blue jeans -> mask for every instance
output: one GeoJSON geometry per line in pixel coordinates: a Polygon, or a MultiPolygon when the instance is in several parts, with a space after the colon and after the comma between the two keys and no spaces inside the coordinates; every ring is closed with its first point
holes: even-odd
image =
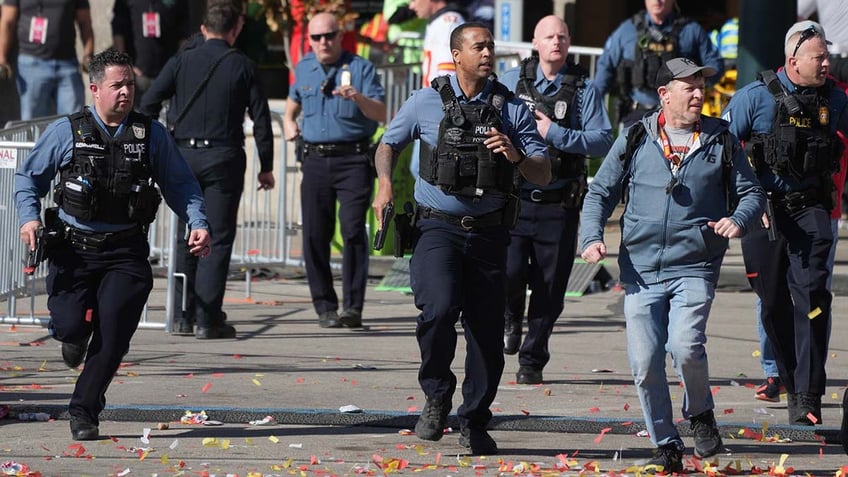
{"type": "Polygon", "coordinates": [[[675,442],[682,442],[673,419],[673,411],[666,370],[666,351],[671,355],[676,373],[683,383],[684,395],[682,410],[683,417],[687,419],[713,409],[714,403],[710,388],[705,332],[707,320],[715,294],[715,284],[701,278],[685,277],[649,285],[627,285],[624,305],[629,361],[642,408],[647,430],[654,445],[660,446],[675,442]]]}
{"type": "Polygon", "coordinates": [[[64,60],[47,60],[23,54],[18,59],[17,87],[20,96],[21,114],[21,119],[28,120],[35,118],[57,115],[64,115],[80,111],[85,101],[83,84],[79,69],[79,65],[76,59],[64,60]]]}

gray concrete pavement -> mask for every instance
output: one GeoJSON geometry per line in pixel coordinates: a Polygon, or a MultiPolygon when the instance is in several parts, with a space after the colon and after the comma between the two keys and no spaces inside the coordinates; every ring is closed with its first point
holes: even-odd
{"type": "MultiPolygon", "coordinates": [[[[10,406],[11,416],[0,420],[0,462],[13,460],[45,475],[179,474],[302,475],[385,473],[466,476],[521,472],[537,465],[539,472],[575,473],[584,468],[635,473],[634,465],[650,456],[651,442],[640,435],[642,416],[627,364],[621,292],[615,290],[568,299],[565,311],[555,329],[551,344],[552,357],[542,386],[515,385],[516,357],[509,357],[494,408],[493,433],[502,455],[484,458],[465,456],[454,432],[436,443],[422,441],[404,431],[412,428],[425,400],[416,382],[418,354],[414,333],[416,311],[409,296],[369,288],[365,316],[368,331],[319,329],[304,279],[294,270],[283,270],[282,276],[252,282],[252,296],[245,298],[243,282],[229,282],[225,308],[239,333],[236,340],[203,341],[140,329],[109,391],[100,431],[112,440],[78,443],[70,439],[66,408],[77,372],[63,367],[58,346],[41,327],[3,325],[0,334],[0,403],[10,406]],[[221,427],[178,423],[183,413],[204,411],[221,427]],[[22,422],[13,417],[21,412],[47,412],[53,419],[47,422],[22,422]],[[271,415],[276,423],[264,427],[247,423],[271,415]],[[341,413],[340,406],[357,406],[361,413],[341,413]],[[148,443],[141,441],[146,428],[151,429],[148,443]],[[169,430],[156,429],[159,423],[169,423],[169,430]]],[[[848,382],[848,325],[841,318],[848,309],[847,293],[837,290],[822,426],[812,429],[787,426],[785,401],[776,404],[753,400],[753,387],[762,381],[757,352],[753,294],[747,291],[737,241],[730,250],[708,328],[712,383],[726,451],[710,461],[747,473],[779,464],[783,454],[795,474],[831,475],[848,461],[834,434],[840,425],[842,392],[848,382]]],[[[151,299],[150,320],[163,319],[165,280],[158,279],[151,299]]],[[[848,283],[848,248],[843,241],[837,264],[838,283],[848,283]]],[[[460,339],[453,371],[462,379],[465,343],[460,339]]],[[[678,415],[683,393],[676,379],[670,384],[678,415]]],[[[376,275],[385,270],[390,261],[375,258],[372,269],[376,275]]],[[[693,445],[686,421],[680,424],[687,446],[693,445]]],[[[693,473],[705,463],[689,459],[687,469],[693,473]]],[[[36,300],[36,312],[46,310],[42,296],[36,300]]]]}

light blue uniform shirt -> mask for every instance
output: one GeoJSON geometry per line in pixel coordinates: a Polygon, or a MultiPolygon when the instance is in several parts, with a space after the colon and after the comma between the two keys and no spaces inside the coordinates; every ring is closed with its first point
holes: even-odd
{"type": "MultiPolygon", "coordinates": [[[[21,225],[34,220],[40,220],[41,198],[49,192],[51,181],[55,178],[60,167],[67,165],[73,158],[73,135],[68,117],[63,117],[47,127],[20,168],[15,175],[15,203],[21,225]]],[[[166,202],[191,229],[208,229],[202,192],[198,183],[191,170],[162,124],[152,120],[150,130],[150,168],[152,177],[161,190],[166,202]]],[[[66,223],[80,229],[98,232],[112,232],[128,228],[126,224],[115,224],[92,221],[82,221],[60,210],[59,217],[66,223]]],[[[95,109],[91,106],[92,116],[101,129],[100,134],[107,134],[105,126],[95,109]]],[[[126,127],[130,127],[125,119],[115,133],[115,137],[121,136],[126,127]]]]}
{"type": "MultiPolygon", "coordinates": [[[[737,91],[731,99],[723,114],[722,118],[730,123],[729,130],[742,141],[749,140],[753,134],[761,133],[766,134],[772,131],[777,104],[773,96],[762,81],[755,80],[737,91]]],[[[838,130],[848,135],[848,100],[844,91],[835,86],[830,89],[828,97],[830,114],[829,125],[831,133],[835,135],[838,130]]],[[[757,177],[765,190],[775,192],[790,192],[808,188],[800,184],[797,180],[788,175],[776,176],[769,167],[757,171],[757,177]]],[[[802,89],[793,84],[786,75],[785,71],[781,69],[776,75],[788,93],[798,92],[802,89]]]]}
{"type": "Polygon", "coordinates": [[[313,51],[309,53],[300,60],[295,69],[295,81],[291,88],[290,98],[302,107],[302,119],[301,130],[304,141],[310,143],[336,143],[353,142],[369,139],[375,134],[377,122],[367,118],[354,101],[336,95],[322,93],[322,83],[330,82],[335,90],[342,85],[342,77],[349,74],[351,85],[359,92],[367,97],[381,101],[385,100],[385,92],[380,82],[373,64],[358,56],[345,51],[335,64],[327,66],[327,70],[319,63],[313,51]]]}
{"type": "MultiPolygon", "coordinates": [[[[591,81],[587,80],[584,87],[576,90],[573,103],[575,110],[569,109],[566,114],[570,126],[564,127],[556,123],[554,117],[544,141],[559,151],[595,157],[605,156],[613,142],[613,132],[602,97],[592,85],[591,81]]],[[[568,73],[568,66],[566,63],[552,80],[548,80],[542,72],[541,67],[537,65],[535,87],[543,96],[555,96],[561,89],[563,76],[568,73]]],[[[512,91],[516,91],[517,85],[520,80],[520,66],[504,72],[499,80],[512,91]]],[[[563,187],[565,180],[559,179],[543,189],[555,189],[563,187]]],[[[531,185],[525,181],[523,187],[533,189],[540,188],[536,185],[531,185]]]]}
{"type": "MultiPolygon", "coordinates": [[[[391,122],[382,138],[383,143],[390,146],[395,152],[399,152],[416,137],[420,137],[421,141],[434,146],[438,143],[439,126],[444,116],[441,97],[434,88],[425,88],[414,92],[401,108],[391,122]]],[[[421,205],[435,209],[451,215],[463,215],[479,216],[503,208],[507,198],[501,194],[487,194],[479,200],[447,194],[437,187],[416,177],[414,199],[421,205]]],[[[527,156],[536,156],[547,157],[547,147],[537,131],[535,121],[523,101],[514,98],[504,103],[501,117],[505,131],[513,145],[527,156]]],[[[459,87],[456,77],[451,75],[450,82],[458,99],[461,104],[484,104],[494,85],[489,81],[480,93],[472,98],[467,98],[459,87]]]]}
{"type": "MultiPolygon", "coordinates": [[[[604,51],[596,64],[595,86],[602,96],[608,93],[616,79],[616,70],[623,60],[634,61],[637,38],[636,27],[631,18],[626,20],[613,32],[604,45],[604,51]]],[[[707,79],[707,83],[711,84],[721,78],[724,71],[724,62],[718,50],[709,37],[708,33],[696,22],[690,21],[680,29],[678,39],[678,56],[689,58],[700,65],[713,67],[717,74],[707,79]]],[[[638,89],[634,88],[631,94],[631,99],[646,106],[659,106],[659,98],[655,89],[643,88],[638,89]]],[[[677,15],[672,13],[663,24],[656,26],[665,33],[670,33],[677,15]]],[[[646,11],[644,13],[646,25],[654,25],[646,11]]]]}

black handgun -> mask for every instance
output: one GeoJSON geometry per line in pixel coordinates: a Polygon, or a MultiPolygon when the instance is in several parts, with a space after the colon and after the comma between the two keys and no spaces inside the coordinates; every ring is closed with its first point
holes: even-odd
{"type": "Polygon", "coordinates": [[[43,236],[45,227],[41,226],[36,231],[35,250],[29,250],[25,261],[23,270],[25,275],[33,275],[38,265],[43,261],[44,255],[44,240],[43,236]]]}
{"type": "Polygon", "coordinates": [[[773,242],[777,240],[776,233],[776,226],[774,210],[772,200],[767,197],[765,210],[765,214],[769,223],[767,228],[768,240],[773,242]]]}
{"type": "Polygon", "coordinates": [[[375,235],[374,242],[374,250],[380,251],[383,248],[394,213],[393,203],[389,202],[383,209],[381,227],[375,235]]]}

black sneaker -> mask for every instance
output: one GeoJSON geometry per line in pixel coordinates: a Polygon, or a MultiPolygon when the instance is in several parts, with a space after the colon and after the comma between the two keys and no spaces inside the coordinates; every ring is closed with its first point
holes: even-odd
{"type": "Polygon", "coordinates": [[[319,314],[319,327],[324,328],[339,328],[343,326],[339,319],[338,314],[336,310],[325,312],[319,314]]]}
{"type": "Polygon", "coordinates": [[[507,317],[505,321],[504,344],[504,353],[508,355],[513,355],[517,353],[520,346],[522,334],[522,317],[515,318],[507,317]]]}
{"type": "Polygon", "coordinates": [[[362,320],[362,316],[361,311],[353,309],[346,309],[339,315],[338,319],[341,324],[342,325],[347,328],[363,328],[362,320]]]}
{"type": "Polygon", "coordinates": [[[807,392],[796,393],[797,404],[793,419],[790,423],[792,424],[805,425],[809,426],[822,424],[821,405],[821,395],[807,392]]]}
{"type": "Polygon", "coordinates": [[[768,377],[755,391],[755,399],[776,403],[780,401],[780,394],[786,393],[786,389],[779,377],[768,377]]]}
{"type": "Polygon", "coordinates": [[[844,452],[848,455],[848,390],[847,388],[843,395],[842,406],[842,419],[840,431],[840,438],[844,452]]]}
{"type": "Polygon", "coordinates": [[[70,426],[72,439],[78,441],[84,441],[99,440],[99,429],[97,425],[85,419],[73,416],[70,416],[70,426]]]}
{"type": "Polygon", "coordinates": [[[470,428],[462,426],[459,441],[460,445],[471,450],[471,455],[496,455],[499,451],[495,441],[485,429],[470,428]]]}
{"type": "Polygon", "coordinates": [[[702,458],[710,457],[716,454],[721,450],[722,444],[722,440],[715,420],[713,411],[709,410],[689,419],[694,438],[694,453],[697,457],[702,458]]]}
{"type": "Polygon", "coordinates": [[[203,340],[210,339],[232,339],[236,337],[236,329],[230,325],[222,324],[219,325],[208,327],[197,326],[195,333],[195,338],[203,340]]]}
{"type": "Polygon", "coordinates": [[[63,342],[61,347],[63,362],[70,368],[75,368],[81,365],[85,357],[87,350],[89,337],[84,338],[86,339],[76,342],[63,342]]]}
{"type": "Polygon", "coordinates": [[[446,426],[447,418],[452,406],[451,400],[440,400],[427,398],[425,406],[415,426],[416,435],[422,440],[437,441],[443,437],[444,429],[446,426]]]}
{"type": "Polygon", "coordinates": [[[180,336],[194,336],[194,325],[192,321],[184,319],[181,319],[178,324],[176,328],[172,333],[173,335],[180,336]]]}
{"type": "Polygon", "coordinates": [[[646,473],[653,474],[662,472],[669,475],[673,473],[679,473],[683,471],[683,462],[682,464],[683,448],[682,443],[673,442],[657,448],[654,452],[654,457],[644,465],[642,470],[646,473]]]}

